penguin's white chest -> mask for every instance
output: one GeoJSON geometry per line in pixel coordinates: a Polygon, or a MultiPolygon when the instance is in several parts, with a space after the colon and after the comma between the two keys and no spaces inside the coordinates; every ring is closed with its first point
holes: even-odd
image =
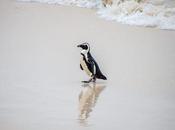
{"type": "Polygon", "coordinates": [[[80,62],[81,65],[83,69],[87,74],[87,76],[88,74],[91,78],[92,74],[88,68],[87,64],[86,63],[83,58],[84,57],[81,57],[80,62]]]}

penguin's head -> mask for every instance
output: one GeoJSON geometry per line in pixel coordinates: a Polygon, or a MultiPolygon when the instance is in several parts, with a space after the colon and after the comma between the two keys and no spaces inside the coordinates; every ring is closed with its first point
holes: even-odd
{"type": "Polygon", "coordinates": [[[85,54],[89,52],[90,50],[90,45],[89,45],[87,42],[83,43],[79,45],[76,46],[82,49],[81,52],[83,54],[85,54]]]}

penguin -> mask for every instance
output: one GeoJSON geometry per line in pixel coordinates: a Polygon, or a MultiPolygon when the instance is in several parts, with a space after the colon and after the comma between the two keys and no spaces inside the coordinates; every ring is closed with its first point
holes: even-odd
{"type": "Polygon", "coordinates": [[[103,75],[97,63],[93,57],[92,56],[90,52],[90,46],[89,44],[85,42],[86,43],[83,43],[79,45],[76,46],[82,49],[80,55],[81,53],[80,66],[81,70],[84,70],[86,73],[90,78],[88,81],[83,81],[81,82],[87,83],[94,82],[97,80],[95,79],[100,79],[107,80],[106,76],[103,75]]]}

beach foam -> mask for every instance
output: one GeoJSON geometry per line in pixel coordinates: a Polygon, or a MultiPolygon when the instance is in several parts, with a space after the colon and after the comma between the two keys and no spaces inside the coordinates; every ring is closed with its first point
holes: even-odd
{"type": "Polygon", "coordinates": [[[174,2],[170,0],[151,0],[144,2],[138,3],[133,0],[129,0],[121,3],[122,2],[118,3],[118,0],[115,0],[112,6],[107,6],[107,8],[102,7],[102,5],[101,0],[21,0],[19,1],[34,2],[38,2],[51,4],[70,5],[74,5],[79,7],[94,8],[98,9],[97,13],[98,13],[100,17],[105,19],[107,20],[111,20],[119,22],[125,24],[141,26],[150,27],[154,27],[162,29],[175,30],[175,6],[171,6],[175,4],[175,2],[174,2]]]}
{"type": "Polygon", "coordinates": [[[159,3],[154,1],[154,3],[152,2],[138,3],[134,1],[126,1],[126,2],[119,4],[116,3],[114,4],[110,7],[104,9],[104,8],[99,10],[98,12],[99,16],[108,20],[114,20],[125,24],[143,26],[156,27],[162,29],[164,29],[175,30],[175,8],[166,6],[165,5],[162,1],[162,4],[159,0],[159,3]]]}

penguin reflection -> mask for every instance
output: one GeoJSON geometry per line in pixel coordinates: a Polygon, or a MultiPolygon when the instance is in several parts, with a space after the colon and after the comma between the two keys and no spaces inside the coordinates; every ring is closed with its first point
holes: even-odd
{"type": "Polygon", "coordinates": [[[91,84],[84,84],[81,91],[79,95],[79,113],[80,111],[79,118],[80,120],[84,120],[88,118],[90,113],[91,112],[93,111],[93,107],[94,107],[101,92],[104,90],[105,86],[106,85],[95,84],[97,83],[93,83],[91,84]]]}

